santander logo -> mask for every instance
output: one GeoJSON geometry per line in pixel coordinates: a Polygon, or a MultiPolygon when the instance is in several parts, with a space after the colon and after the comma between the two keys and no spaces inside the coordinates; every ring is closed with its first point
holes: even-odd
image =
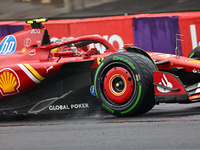
{"type": "MultiPolygon", "coordinates": [[[[161,82],[158,83],[161,85],[166,86],[172,88],[173,88],[172,82],[171,84],[163,73],[163,78],[161,78],[161,82]]],[[[162,93],[168,93],[172,90],[170,90],[157,86],[157,90],[162,93]]]]}

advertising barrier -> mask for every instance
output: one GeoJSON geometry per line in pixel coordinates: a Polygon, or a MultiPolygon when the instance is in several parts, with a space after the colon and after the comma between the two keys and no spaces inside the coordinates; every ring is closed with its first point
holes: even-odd
{"type": "MultiPolygon", "coordinates": [[[[173,16],[171,17],[136,17],[134,20],[133,25],[135,46],[139,47],[147,51],[154,52],[160,52],[173,54],[175,53],[176,43],[176,35],[177,35],[181,34],[179,33],[178,16],[173,16]]],[[[177,46],[179,47],[180,53],[182,55],[181,51],[180,42],[179,40],[177,46]]]]}
{"type": "MultiPolygon", "coordinates": [[[[133,17],[131,16],[120,16],[116,17],[108,17],[102,18],[88,19],[84,19],[79,21],[75,23],[70,23],[70,33],[72,37],[76,37],[86,35],[101,35],[118,49],[123,48],[125,43],[126,44],[129,43],[133,44],[134,43],[133,38],[133,32],[132,27],[133,17]]],[[[103,50],[100,51],[103,52],[103,50]]]]}
{"type": "MultiPolygon", "coordinates": [[[[183,13],[172,13],[150,14],[129,15],[125,16],[102,17],[100,18],[76,19],[55,20],[51,20],[43,24],[48,30],[50,35],[51,41],[54,41],[61,38],[68,38],[81,36],[86,35],[100,35],[106,39],[118,49],[122,48],[127,44],[134,45],[148,51],[175,54],[175,49],[179,50],[179,55],[187,56],[191,51],[191,50],[197,46],[200,40],[200,12],[187,12],[183,13]]],[[[23,30],[31,29],[30,25],[24,22],[12,21],[0,22],[0,37],[2,37],[15,32],[23,30]]],[[[105,50],[99,47],[101,52],[105,50]]]]}
{"type": "Polygon", "coordinates": [[[195,48],[198,44],[200,40],[200,12],[192,12],[188,13],[185,13],[179,16],[179,22],[180,34],[182,35],[181,48],[182,46],[183,55],[186,56],[191,52],[191,50],[195,48]]]}

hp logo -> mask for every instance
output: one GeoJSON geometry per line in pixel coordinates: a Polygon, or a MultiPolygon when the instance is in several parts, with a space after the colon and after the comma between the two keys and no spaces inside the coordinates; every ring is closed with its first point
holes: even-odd
{"type": "Polygon", "coordinates": [[[16,40],[14,36],[12,35],[8,35],[10,36],[6,36],[2,41],[0,44],[0,54],[9,54],[13,53],[16,49],[16,44],[17,46],[16,41],[16,40]]]}

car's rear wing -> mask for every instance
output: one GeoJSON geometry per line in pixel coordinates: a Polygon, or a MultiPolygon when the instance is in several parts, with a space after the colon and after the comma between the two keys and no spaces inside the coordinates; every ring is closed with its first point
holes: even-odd
{"type": "Polygon", "coordinates": [[[44,28],[44,25],[43,27],[42,22],[46,22],[49,20],[46,18],[42,18],[40,19],[34,19],[26,21],[27,24],[31,24],[31,25],[33,29],[38,28],[44,28]]]}

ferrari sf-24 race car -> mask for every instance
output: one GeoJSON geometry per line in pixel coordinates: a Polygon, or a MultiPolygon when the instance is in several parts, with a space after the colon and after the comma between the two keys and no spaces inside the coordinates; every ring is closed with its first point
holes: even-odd
{"type": "Polygon", "coordinates": [[[195,58],[197,55],[197,49],[193,50],[189,56],[194,58],[182,57],[170,54],[156,53],[148,53],[139,48],[130,46],[123,49],[118,50],[105,39],[98,35],[91,35],[59,40],[53,42],[51,41],[47,30],[42,23],[47,21],[47,19],[34,19],[26,22],[32,26],[32,30],[21,31],[1,38],[0,49],[0,115],[29,114],[64,113],[72,112],[95,111],[106,111],[117,116],[128,116],[139,115],[147,112],[153,108],[155,104],[164,103],[191,103],[200,101],[200,61],[195,58]],[[100,53],[100,49],[105,52],[100,53]]]}

